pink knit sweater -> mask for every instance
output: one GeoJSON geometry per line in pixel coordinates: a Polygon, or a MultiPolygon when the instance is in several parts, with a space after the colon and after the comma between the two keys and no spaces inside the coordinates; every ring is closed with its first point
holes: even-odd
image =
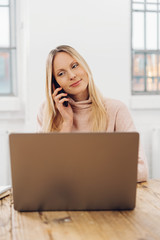
{"type": "MultiPolygon", "coordinates": [[[[129,112],[127,107],[121,102],[117,100],[106,98],[104,103],[108,113],[109,117],[109,123],[106,132],[131,132],[136,131],[132,118],[129,112]]],[[[91,105],[92,103],[90,98],[87,100],[76,102],[71,98],[69,98],[69,103],[71,104],[73,111],[74,115],[73,116],[73,124],[71,132],[87,132],[91,131],[91,125],[89,121],[89,117],[91,109],[91,105]]],[[[138,165],[138,177],[137,182],[146,181],[148,177],[148,168],[146,159],[145,155],[141,146],[140,146],[139,150],[138,165]]],[[[40,107],[37,117],[37,131],[42,133],[43,112],[45,104],[45,102],[44,101],[40,107]]]]}

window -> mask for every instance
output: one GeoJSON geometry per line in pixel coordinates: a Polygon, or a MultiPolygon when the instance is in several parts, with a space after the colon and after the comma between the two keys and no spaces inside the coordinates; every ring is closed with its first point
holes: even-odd
{"type": "Polygon", "coordinates": [[[132,28],[131,34],[132,44],[131,42],[132,54],[132,95],[160,95],[160,0],[132,0],[131,5],[132,3],[132,16],[131,21],[132,25],[131,30],[132,28]]]}
{"type": "Polygon", "coordinates": [[[16,34],[15,24],[16,21],[15,16],[16,18],[15,10],[15,0],[0,0],[0,97],[5,96],[17,96],[16,81],[16,34]]]}

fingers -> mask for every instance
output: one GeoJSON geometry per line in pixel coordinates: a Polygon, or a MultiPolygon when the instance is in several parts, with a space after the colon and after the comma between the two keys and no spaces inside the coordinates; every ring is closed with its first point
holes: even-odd
{"type": "Polygon", "coordinates": [[[59,100],[59,103],[62,103],[66,101],[70,101],[69,100],[68,98],[61,98],[63,99],[59,100]]]}
{"type": "Polygon", "coordinates": [[[59,93],[58,95],[58,92],[63,88],[59,87],[61,88],[57,88],[52,95],[53,100],[55,101],[56,105],[63,104],[63,102],[68,101],[70,100],[67,98],[66,99],[67,93],[59,93]]]}
{"type": "Polygon", "coordinates": [[[62,87],[58,87],[60,88],[56,88],[52,95],[53,97],[53,98],[57,95],[60,90],[62,90],[62,87]]]}
{"type": "MultiPolygon", "coordinates": [[[[57,93],[62,90],[61,86],[60,88],[57,88],[52,95],[53,100],[54,99],[57,99],[57,95],[59,98],[59,95],[62,96],[61,94],[63,94],[65,93],[60,92],[62,93],[57,93]]],[[[67,94],[65,94],[65,95],[66,95],[67,94]]]]}
{"type": "Polygon", "coordinates": [[[62,93],[58,94],[57,96],[55,96],[54,100],[57,101],[55,100],[59,100],[63,97],[66,97],[67,95],[67,93],[62,93]]]}

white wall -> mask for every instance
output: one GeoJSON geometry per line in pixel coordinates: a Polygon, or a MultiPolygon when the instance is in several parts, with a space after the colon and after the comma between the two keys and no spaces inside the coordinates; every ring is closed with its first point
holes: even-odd
{"type": "Polygon", "coordinates": [[[120,99],[127,103],[130,95],[130,27],[129,0],[118,1],[109,1],[103,0],[97,1],[83,0],[79,2],[76,2],[72,0],[66,1],[55,1],[49,0],[45,1],[45,7],[43,1],[31,1],[29,14],[30,26],[29,70],[29,113],[32,122],[35,118],[37,109],[44,93],[45,79],[45,64],[47,56],[50,50],[61,44],[67,44],[76,48],[87,61],[93,73],[95,81],[102,92],[107,96],[120,99]]]}
{"type": "MultiPolygon", "coordinates": [[[[23,39],[19,53],[20,59],[18,69],[21,73],[19,76],[20,88],[20,92],[23,97],[25,114],[25,119],[15,118],[2,119],[3,113],[0,113],[0,129],[4,130],[15,131],[35,130],[36,126],[36,114],[41,103],[45,96],[45,65],[47,56],[50,50],[61,44],[67,44],[72,46],[78,50],[88,63],[92,71],[96,84],[105,96],[118,99],[126,103],[129,108],[131,95],[130,92],[131,69],[130,46],[130,1],[126,0],[111,0],[113,1],[101,0],[97,1],[93,0],[82,0],[77,2],[73,0],[56,0],[58,1],[46,0],[45,2],[41,0],[27,1],[18,0],[17,3],[19,16],[17,26],[18,36],[23,39]]],[[[138,129],[142,133],[142,137],[148,158],[150,162],[151,141],[150,140],[152,127],[159,126],[160,120],[160,110],[131,110],[133,118],[138,129]]]]}

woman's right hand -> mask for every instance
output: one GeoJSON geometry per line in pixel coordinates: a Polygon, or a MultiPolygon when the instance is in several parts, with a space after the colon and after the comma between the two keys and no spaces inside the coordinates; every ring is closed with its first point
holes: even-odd
{"type": "Polygon", "coordinates": [[[62,87],[59,87],[58,89],[57,87],[52,95],[53,101],[54,99],[55,104],[61,115],[63,119],[63,124],[67,125],[72,126],[73,122],[73,111],[71,107],[71,106],[68,101],[69,99],[67,97],[67,93],[60,93],[58,94],[59,91],[62,90],[62,87]],[[68,102],[68,106],[67,107],[62,104],[66,101],[68,102]],[[65,97],[63,98],[61,100],[61,97],[65,97]]]}

